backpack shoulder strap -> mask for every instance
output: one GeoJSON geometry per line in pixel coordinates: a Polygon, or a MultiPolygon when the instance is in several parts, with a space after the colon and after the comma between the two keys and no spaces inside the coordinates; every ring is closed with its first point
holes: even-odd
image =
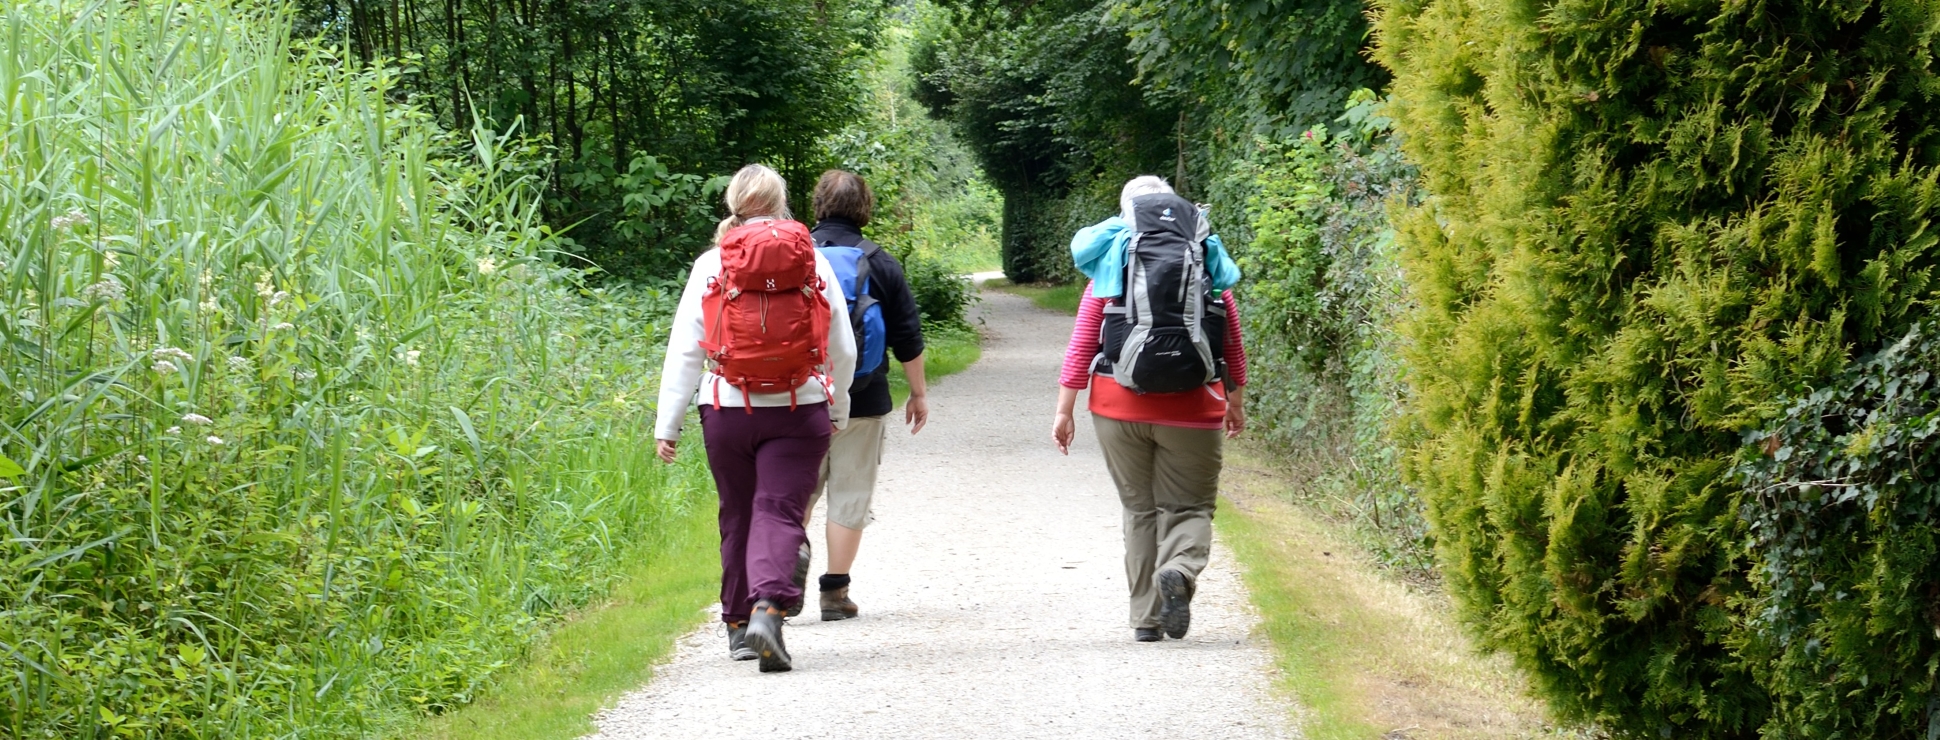
{"type": "Polygon", "coordinates": [[[862,286],[866,285],[871,273],[871,268],[870,264],[874,255],[881,251],[883,247],[865,238],[855,246],[863,251],[859,261],[857,272],[859,293],[862,286]]]}

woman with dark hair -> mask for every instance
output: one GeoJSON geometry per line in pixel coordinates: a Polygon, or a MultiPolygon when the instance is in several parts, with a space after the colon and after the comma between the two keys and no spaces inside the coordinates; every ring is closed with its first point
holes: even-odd
{"type": "Polygon", "coordinates": [[[811,235],[842,280],[857,346],[856,374],[848,391],[850,414],[848,426],[834,435],[814,496],[827,495],[827,572],[819,578],[821,617],[825,622],[857,617],[860,608],[849,598],[850,572],[865,529],[872,519],[872,504],[886,433],[885,418],[893,409],[888,380],[890,354],[901,363],[911,391],[903,411],[912,435],[922,430],[929,414],[923,359],[925,348],[921,316],[901,264],[893,255],[862,236],[861,230],[868,225],[876,201],[863,178],[849,171],[833,170],[824,173],[815,188],[812,203],[816,223],[811,235]]]}

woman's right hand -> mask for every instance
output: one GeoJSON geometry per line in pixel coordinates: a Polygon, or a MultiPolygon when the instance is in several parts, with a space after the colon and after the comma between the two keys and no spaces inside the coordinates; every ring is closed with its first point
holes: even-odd
{"type": "Polygon", "coordinates": [[[1053,430],[1053,439],[1060,452],[1068,456],[1070,446],[1075,435],[1075,422],[1073,416],[1070,412],[1059,411],[1055,416],[1053,430]]]}
{"type": "Polygon", "coordinates": [[[671,464],[675,461],[677,454],[677,440],[656,440],[657,454],[660,459],[665,463],[671,464]]]}

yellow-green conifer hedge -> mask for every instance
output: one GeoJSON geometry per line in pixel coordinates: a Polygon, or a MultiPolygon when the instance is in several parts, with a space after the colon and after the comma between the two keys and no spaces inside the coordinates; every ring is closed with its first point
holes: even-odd
{"type": "Polygon", "coordinates": [[[1730,466],[1746,432],[1860,356],[1898,338],[1933,306],[1940,168],[1940,79],[1932,69],[1940,3],[1929,0],[1734,3],[1626,0],[1387,0],[1379,10],[1379,60],[1395,72],[1395,114],[1431,197],[1396,217],[1415,309],[1405,320],[1414,435],[1406,469],[1425,497],[1443,572],[1472,630],[1487,645],[1515,656],[1558,710],[1629,736],[1711,738],[1799,736],[1773,720],[1772,666],[1751,660],[1760,587],[1739,510],[1746,497],[1730,466]]]}

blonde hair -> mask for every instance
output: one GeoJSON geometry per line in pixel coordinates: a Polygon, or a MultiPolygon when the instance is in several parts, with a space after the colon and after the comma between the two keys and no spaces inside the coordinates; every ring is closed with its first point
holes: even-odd
{"type": "Polygon", "coordinates": [[[1150,175],[1145,175],[1134,178],[1126,183],[1121,193],[1121,215],[1126,221],[1136,223],[1133,211],[1133,200],[1141,196],[1161,193],[1170,194],[1176,192],[1161,177],[1150,175]]]}
{"type": "Polygon", "coordinates": [[[750,164],[739,170],[732,178],[726,190],[724,201],[730,214],[717,225],[714,242],[717,247],[729,231],[756,217],[770,217],[778,219],[792,219],[788,206],[786,181],[773,169],[759,164],[750,164]]]}

